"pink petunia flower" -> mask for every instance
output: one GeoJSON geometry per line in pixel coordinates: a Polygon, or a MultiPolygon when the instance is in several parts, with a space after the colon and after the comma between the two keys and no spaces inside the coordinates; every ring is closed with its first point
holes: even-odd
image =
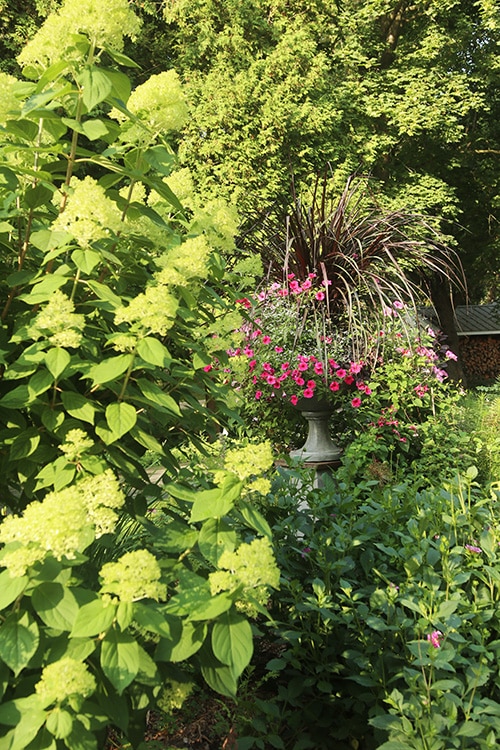
{"type": "Polygon", "coordinates": [[[351,404],[354,408],[358,408],[361,404],[362,403],[361,398],[357,397],[356,397],[351,400],[351,404]]]}
{"type": "Polygon", "coordinates": [[[310,388],[306,388],[303,392],[303,396],[306,398],[312,398],[314,395],[314,390],[310,388]]]}
{"type": "Polygon", "coordinates": [[[332,381],[329,385],[329,389],[333,392],[335,392],[339,390],[340,388],[340,384],[336,381],[332,381]]]}
{"type": "Polygon", "coordinates": [[[290,402],[295,406],[297,404],[298,400],[297,394],[296,396],[295,394],[290,397],[290,402]]]}
{"type": "Polygon", "coordinates": [[[268,335],[264,335],[262,338],[262,343],[265,344],[269,344],[271,343],[271,339],[268,335]]]}
{"type": "Polygon", "coordinates": [[[343,379],[346,377],[347,373],[345,369],[341,368],[339,368],[336,373],[337,377],[341,379],[343,379]]]}
{"type": "Polygon", "coordinates": [[[315,299],[318,301],[322,301],[325,299],[325,295],[324,292],[320,291],[315,294],[315,299]]]}
{"type": "Polygon", "coordinates": [[[262,398],[263,392],[261,390],[257,390],[255,393],[255,399],[258,400],[262,398]]]}
{"type": "Polygon", "coordinates": [[[431,643],[434,648],[439,648],[441,645],[441,640],[443,636],[442,632],[438,630],[435,630],[431,633],[427,634],[427,640],[431,643]]]}
{"type": "Polygon", "coordinates": [[[210,372],[213,368],[213,366],[211,365],[207,365],[202,368],[205,372],[210,372]]]}

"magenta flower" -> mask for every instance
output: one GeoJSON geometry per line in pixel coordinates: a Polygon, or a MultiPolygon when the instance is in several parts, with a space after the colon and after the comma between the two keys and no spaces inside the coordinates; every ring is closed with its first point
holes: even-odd
{"type": "Polygon", "coordinates": [[[213,369],[212,365],[207,365],[202,368],[205,372],[209,372],[213,369]]]}
{"type": "Polygon", "coordinates": [[[347,385],[351,385],[354,381],[354,377],[351,375],[346,375],[344,379],[345,384],[347,385]]]}
{"type": "Polygon", "coordinates": [[[466,544],[465,547],[465,549],[472,553],[476,554],[480,554],[482,553],[482,549],[480,547],[468,544],[466,544]]]}
{"type": "Polygon", "coordinates": [[[336,373],[338,378],[340,379],[344,379],[346,377],[347,373],[345,369],[341,368],[339,368],[336,373]]]}
{"type": "Polygon", "coordinates": [[[323,364],[320,362],[316,362],[314,365],[314,372],[319,375],[323,374],[323,364]]]}
{"type": "Polygon", "coordinates": [[[405,306],[403,302],[399,300],[396,300],[393,302],[393,306],[394,308],[399,310],[404,309],[405,306]]]}
{"type": "Polygon", "coordinates": [[[351,404],[354,408],[358,408],[361,404],[362,403],[361,398],[357,397],[356,397],[351,400],[351,404]]]}
{"type": "Polygon", "coordinates": [[[339,390],[340,388],[340,384],[336,381],[332,381],[329,386],[329,389],[333,392],[335,392],[339,390]]]}
{"type": "Polygon", "coordinates": [[[322,301],[325,299],[325,295],[324,292],[320,291],[316,293],[315,298],[318,301],[322,301]]]}
{"type": "Polygon", "coordinates": [[[362,364],[360,363],[351,362],[350,364],[350,368],[349,369],[351,374],[359,374],[362,368],[362,364]]]}
{"type": "Polygon", "coordinates": [[[314,390],[311,388],[306,388],[303,392],[303,396],[306,398],[312,398],[314,395],[314,390]]]}
{"type": "Polygon", "coordinates": [[[438,630],[435,630],[431,633],[427,634],[427,640],[431,643],[434,648],[439,648],[441,645],[441,640],[443,636],[442,632],[438,630]]]}
{"type": "Polygon", "coordinates": [[[257,400],[261,399],[261,398],[263,394],[261,390],[257,390],[255,394],[255,399],[257,400]]]}
{"type": "Polygon", "coordinates": [[[452,351],[448,349],[445,354],[446,359],[451,360],[457,361],[457,355],[452,351]]]}
{"type": "Polygon", "coordinates": [[[262,343],[265,344],[269,344],[271,343],[271,339],[268,335],[264,335],[262,338],[262,343]]]}
{"type": "Polygon", "coordinates": [[[297,395],[293,394],[290,398],[290,402],[295,406],[297,404],[298,400],[298,399],[297,395]]]}

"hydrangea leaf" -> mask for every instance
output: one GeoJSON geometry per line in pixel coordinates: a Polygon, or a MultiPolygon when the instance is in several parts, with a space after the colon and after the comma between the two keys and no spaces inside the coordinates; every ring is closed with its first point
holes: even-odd
{"type": "Polygon", "coordinates": [[[45,358],[45,363],[49,371],[56,380],[60,377],[71,361],[71,356],[66,350],[60,347],[54,347],[47,352],[45,358]]]}
{"type": "Polygon", "coordinates": [[[132,362],[133,358],[132,354],[123,354],[105,360],[95,365],[88,370],[88,375],[93,381],[94,385],[107,383],[116,379],[125,372],[132,362]]]}
{"type": "Polygon", "coordinates": [[[27,612],[16,613],[9,615],[0,627],[0,657],[13,671],[16,676],[28,665],[38,646],[39,640],[39,631],[36,623],[27,612]]]}
{"type": "Polygon", "coordinates": [[[137,415],[135,407],[130,404],[120,402],[108,405],[105,414],[107,423],[115,438],[119,438],[131,430],[137,422],[137,415]]]}
{"type": "Polygon", "coordinates": [[[71,637],[89,637],[97,635],[108,630],[112,624],[116,613],[116,606],[109,604],[106,606],[101,599],[96,599],[81,607],[78,613],[71,632],[71,637]]]}
{"type": "Polygon", "coordinates": [[[101,658],[101,665],[104,672],[119,694],[133,681],[138,672],[140,663],[139,646],[133,637],[115,630],[111,630],[106,636],[102,643],[101,658]]]}
{"type": "Polygon", "coordinates": [[[24,590],[28,581],[28,577],[18,577],[12,578],[8,570],[4,570],[0,575],[0,610],[2,610],[11,604],[24,590]]]}
{"type": "Polygon", "coordinates": [[[251,626],[246,618],[232,610],[221,615],[214,625],[212,633],[212,646],[214,654],[223,664],[230,666],[235,677],[238,677],[249,664],[253,653],[253,644],[251,626]]]}
{"type": "Polygon", "coordinates": [[[221,555],[225,550],[233,551],[235,547],[237,538],[236,532],[225,522],[219,518],[211,518],[206,521],[201,528],[198,540],[198,546],[203,556],[210,562],[217,566],[221,555]]]}
{"type": "Polygon", "coordinates": [[[76,618],[79,609],[78,604],[70,589],[58,583],[52,582],[45,582],[38,586],[34,591],[32,597],[32,603],[35,610],[46,625],[57,630],[70,631],[76,618]]]}

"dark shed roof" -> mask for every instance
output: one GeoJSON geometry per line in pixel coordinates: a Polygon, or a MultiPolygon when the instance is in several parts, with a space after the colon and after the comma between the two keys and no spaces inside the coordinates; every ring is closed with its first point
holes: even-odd
{"type": "Polygon", "coordinates": [[[471,305],[457,306],[455,310],[457,322],[457,332],[459,336],[466,336],[494,334],[500,334],[500,305],[496,303],[480,305],[471,305]]]}

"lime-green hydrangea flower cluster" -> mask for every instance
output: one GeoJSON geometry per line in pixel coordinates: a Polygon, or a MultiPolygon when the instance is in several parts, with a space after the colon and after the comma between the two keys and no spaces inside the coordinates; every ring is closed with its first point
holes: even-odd
{"type": "Polygon", "coordinates": [[[185,701],[193,691],[194,683],[190,682],[178,682],[174,680],[171,680],[165,684],[157,701],[158,707],[167,714],[171,714],[174,709],[180,709],[185,701]]]}
{"type": "Polygon", "coordinates": [[[269,596],[268,591],[269,587],[278,589],[280,576],[270,541],[267,537],[254,539],[251,543],[242,543],[235,552],[226,551],[222,553],[218,565],[222,569],[209,574],[209,582],[212,596],[222,591],[234,591],[241,586],[243,586],[241,607],[251,612],[251,603],[245,603],[245,595],[249,594],[252,598],[261,604],[265,604],[269,596]]]}
{"type": "Polygon", "coordinates": [[[116,233],[122,228],[121,213],[116,204],[106,196],[104,189],[98,182],[88,175],[82,180],[72,178],[68,196],[64,211],[58,216],[53,225],[53,231],[61,230],[70,233],[81,247],[87,247],[97,240],[110,236],[112,232],[116,233]]]}
{"type": "Polygon", "coordinates": [[[85,664],[70,657],[65,657],[47,666],[43,669],[40,681],[35,686],[35,690],[44,707],[57,703],[60,704],[69,698],[82,700],[92,695],[96,688],[96,681],[85,664]]]}
{"type": "Polygon", "coordinates": [[[55,290],[45,307],[38,313],[29,329],[29,334],[36,340],[44,336],[54,346],[73,348],[79,347],[82,336],[81,332],[85,324],[85,315],[74,313],[74,303],[60,290],[55,290]]]}
{"type": "MultiPolygon", "coordinates": [[[[266,441],[258,444],[250,444],[242,448],[228,450],[224,459],[224,466],[225,470],[235,474],[241,481],[246,483],[246,491],[256,491],[264,495],[269,493],[270,489],[270,481],[262,477],[257,476],[269,470],[273,466],[274,462],[272,447],[270,441],[266,441]]],[[[225,472],[216,472],[215,477],[215,481],[219,483],[223,478],[225,472]]]]}
{"type": "Polygon", "coordinates": [[[17,79],[10,75],[0,71],[0,123],[5,124],[9,119],[20,116],[19,115],[20,100],[16,97],[14,90],[15,85],[18,84],[17,79]]]}
{"type": "Polygon", "coordinates": [[[154,135],[180,130],[186,122],[188,115],[188,111],[186,102],[179,77],[175,70],[171,69],[150,77],[147,81],[137,87],[132,93],[127,102],[127,109],[133,114],[140,118],[142,126],[132,121],[127,121],[126,115],[116,109],[111,109],[110,116],[126,124],[122,131],[122,137],[125,142],[132,142],[150,140],[146,133],[144,126],[154,135]]]}
{"type": "Polygon", "coordinates": [[[166,587],[160,583],[161,569],[157,560],[151,553],[143,549],[125,553],[117,562],[107,563],[102,567],[100,574],[102,582],[101,592],[115,594],[122,602],[131,602],[146,598],[150,598],[156,600],[165,599],[166,593],[166,587]]]}
{"type": "Polygon", "coordinates": [[[65,439],[65,442],[58,447],[65,454],[68,461],[73,462],[80,460],[82,455],[95,444],[82,429],[76,428],[67,432],[65,439]]]}
{"type": "Polygon", "coordinates": [[[85,34],[97,49],[106,48],[118,51],[122,51],[125,37],[135,40],[141,26],[141,21],[135,14],[128,0],[86,0],[85,7],[77,0],[65,0],[60,9],[49,16],[32,40],[26,46],[18,57],[18,61],[21,66],[34,65],[48,66],[62,59],[71,60],[81,60],[85,53],[81,46],[75,46],[74,34],[85,34]]]}
{"type": "Polygon", "coordinates": [[[128,306],[119,308],[116,313],[114,321],[118,324],[125,322],[141,326],[147,332],[152,332],[164,336],[174,324],[179,304],[179,299],[176,288],[191,285],[206,277],[208,273],[208,260],[211,253],[211,249],[205,237],[199,236],[187,238],[185,242],[169,250],[163,257],[162,262],[167,266],[155,275],[155,283],[149,287],[130,302],[128,306]]]}
{"type": "Polygon", "coordinates": [[[113,530],[117,519],[116,510],[124,504],[124,496],[112,471],[108,470],[96,477],[86,478],[75,484],[60,491],[47,494],[43,501],[30,503],[21,516],[7,516],[0,526],[0,544],[18,543],[3,553],[1,560],[2,565],[8,569],[12,578],[24,575],[29,567],[44,560],[48,556],[52,556],[59,560],[63,558],[74,559],[77,552],[81,552],[96,538],[113,530]]]}

